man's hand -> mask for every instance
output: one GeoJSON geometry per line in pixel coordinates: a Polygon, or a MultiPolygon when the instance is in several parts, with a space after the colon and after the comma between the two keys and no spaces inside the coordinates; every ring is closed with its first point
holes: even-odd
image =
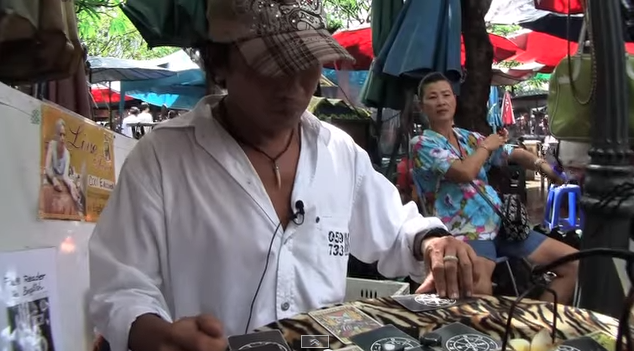
{"type": "Polygon", "coordinates": [[[219,321],[208,315],[200,315],[196,317],[189,317],[181,319],[172,324],[172,326],[166,336],[165,342],[158,351],[225,351],[227,347],[227,341],[224,335],[222,327],[219,321]]]}
{"type": "Polygon", "coordinates": [[[470,245],[451,236],[429,238],[423,241],[422,248],[426,266],[431,270],[424,282],[416,291],[416,293],[423,293],[435,290],[440,297],[460,298],[462,289],[462,294],[468,297],[472,295],[474,287],[474,282],[478,281],[480,269],[476,254],[470,245]]]}
{"type": "Polygon", "coordinates": [[[132,351],[154,349],[158,351],[225,351],[227,347],[227,340],[224,335],[223,329],[220,322],[210,315],[200,315],[196,317],[189,317],[183,318],[173,323],[169,323],[154,315],[142,315],[131,325],[129,345],[132,351]]]}

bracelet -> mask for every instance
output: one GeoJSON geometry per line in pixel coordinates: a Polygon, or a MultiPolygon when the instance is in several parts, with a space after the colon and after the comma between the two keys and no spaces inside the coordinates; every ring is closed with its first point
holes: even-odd
{"type": "Polygon", "coordinates": [[[429,238],[451,236],[449,232],[443,228],[433,228],[427,231],[417,233],[414,238],[413,245],[414,245],[412,249],[414,257],[417,261],[424,261],[424,254],[422,248],[422,244],[424,240],[429,238]]]}
{"type": "Polygon", "coordinates": [[[545,160],[541,158],[537,158],[534,162],[534,166],[536,171],[537,171],[541,174],[545,173],[544,172],[542,169],[542,166],[545,162],[545,160]]]}
{"type": "Polygon", "coordinates": [[[492,154],[492,151],[485,146],[483,145],[479,145],[478,148],[481,148],[485,150],[490,154],[492,154]]]}

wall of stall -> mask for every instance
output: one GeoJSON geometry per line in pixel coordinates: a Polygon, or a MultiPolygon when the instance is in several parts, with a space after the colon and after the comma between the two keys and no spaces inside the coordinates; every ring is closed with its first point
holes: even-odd
{"type": "MultiPolygon", "coordinates": [[[[38,261],[37,251],[33,259],[23,256],[28,263],[37,262],[41,267],[32,268],[39,272],[35,275],[43,276],[45,271],[51,271],[46,277],[54,277],[57,291],[48,293],[56,296],[54,305],[45,307],[55,311],[50,318],[50,323],[60,324],[52,326],[55,349],[67,351],[85,351],[91,348],[94,335],[88,322],[86,311],[86,295],[89,284],[89,266],[87,245],[95,223],[73,220],[41,220],[38,212],[41,208],[38,201],[42,182],[41,159],[42,148],[41,141],[41,108],[42,102],[0,83],[0,254],[18,250],[45,248],[54,248],[53,263],[47,264],[47,260],[38,261]]],[[[114,159],[115,177],[136,141],[117,134],[112,145],[114,159]]],[[[17,262],[16,259],[0,260],[0,273],[4,274],[5,289],[9,265],[17,262]]],[[[0,331],[6,332],[11,330],[11,326],[0,325],[0,331]]],[[[32,281],[30,287],[23,290],[39,288],[32,281]]],[[[104,130],[99,132],[106,135],[110,132],[104,130]]],[[[86,119],[85,123],[92,123],[86,119]]]]}

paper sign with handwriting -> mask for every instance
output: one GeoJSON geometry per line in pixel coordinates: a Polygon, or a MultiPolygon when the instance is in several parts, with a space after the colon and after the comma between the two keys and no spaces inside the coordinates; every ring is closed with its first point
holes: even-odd
{"type": "Polygon", "coordinates": [[[2,275],[2,281],[0,285],[0,350],[40,350],[51,351],[60,350],[61,340],[61,326],[59,322],[59,307],[56,274],[56,248],[45,248],[31,250],[7,252],[0,252],[0,271],[2,275]]]}

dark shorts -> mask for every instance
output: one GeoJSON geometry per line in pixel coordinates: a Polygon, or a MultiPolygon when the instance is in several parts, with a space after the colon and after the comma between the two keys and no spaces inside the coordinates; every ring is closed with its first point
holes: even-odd
{"type": "Polygon", "coordinates": [[[518,242],[499,240],[497,238],[493,240],[472,240],[466,241],[474,250],[478,256],[486,258],[495,262],[498,262],[500,258],[506,257],[525,258],[529,257],[547,238],[545,235],[535,231],[531,231],[526,239],[518,242]]]}

